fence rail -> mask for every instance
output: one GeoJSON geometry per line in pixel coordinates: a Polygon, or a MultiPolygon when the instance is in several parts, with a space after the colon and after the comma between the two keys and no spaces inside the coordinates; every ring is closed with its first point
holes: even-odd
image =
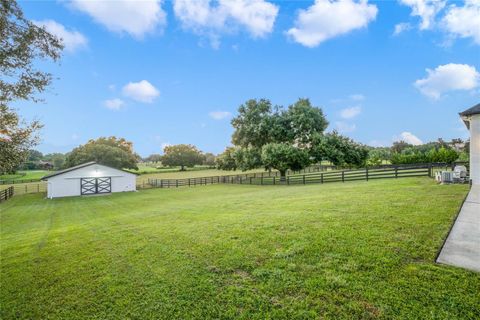
{"type": "Polygon", "coordinates": [[[348,170],[319,172],[312,172],[304,174],[288,175],[284,177],[280,177],[275,173],[270,175],[256,174],[250,174],[223,176],[218,176],[178,179],[149,179],[147,183],[148,187],[159,188],[167,188],[190,187],[215,184],[238,184],[261,185],[290,185],[337,182],[342,182],[363,180],[367,181],[377,179],[413,177],[418,177],[422,176],[433,177],[434,168],[438,167],[438,164],[417,164],[406,166],[380,167],[348,170]]]}
{"type": "Polygon", "coordinates": [[[2,179],[4,180],[0,180],[0,185],[4,185],[19,184],[26,183],[39,182],[42,180],[40,179],[2,179]]]}
{"type": "Polygon", "coordinates": [[[14,190],[13,186],[12,186],[8,188],[0,191],[0,202],[6,201],[14,195],[14,190]]]}

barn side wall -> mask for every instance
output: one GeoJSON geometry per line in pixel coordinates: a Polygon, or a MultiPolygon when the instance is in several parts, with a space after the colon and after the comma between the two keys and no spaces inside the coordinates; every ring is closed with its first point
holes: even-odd
{"type": "Polygon", "coordinates": [[[80,178],[90,178],[111,177],[111,192],[119,192],[136,191],[136,175],[112,168],[97,164],[94,164],[89,166],[74,170],[48,179],[47,188],[48,188],[47,197],[51,198],[73,196],[77,196],[81,195],[80,178]]]}

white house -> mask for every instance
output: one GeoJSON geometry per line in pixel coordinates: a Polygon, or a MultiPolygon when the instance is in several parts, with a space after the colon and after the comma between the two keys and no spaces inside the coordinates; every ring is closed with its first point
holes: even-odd
{"type": "Polygon", "coordinates": [[[47,184],[47,197],[52,198],[72,196],[102,194],[118,192],[136,191],[136,174],[99,164],[95,162],[88,162],[83,164],[53,173],[42,178],[47,184]]]}
{"type": "Polygon", "coordinates": [[[480,103],[460,113],[461,118],[463,119],[470,133],[470,180],[473,185],[480,185],[480,103]]]}

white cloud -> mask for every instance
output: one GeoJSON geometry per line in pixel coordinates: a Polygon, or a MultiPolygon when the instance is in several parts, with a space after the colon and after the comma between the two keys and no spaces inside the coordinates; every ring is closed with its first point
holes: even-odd
{"type": "Polygon", "coordinates": [[[340,116],[344,119],[351,119],[355,117],[361,113],[361,107],[359,106],[352,106],[354,107],[349,107],[342,110],[341,109],[340,116]]]}
{"type": "Polygon", "coordinates": [[[131,82],[126,85],[122,88],[122,93],[126,96],[138,101],[146,103],[152,103],[154,99],[160,95],[160,93],[152,84],[145,80],[138,82],[131,82]]]}
{"type": "Polygon", "coordinates": [[[54,35],[61,40],[64,46],[66,51],[72,52],[78,49],[86,47],[88,42],[87,38],[79,32],[74,30],[67,30],[63,25],[52,20],[44,20],[42,21],[33,21],[38,26],[43,27],[49,32],[54,35]]]}
{"type": "Polygon", "coordinates": [[[163,0],[144,0],[140,1],[128,0],[104,1],[78,0],[72,0],[71,4],[73,8],[84,12],[88,14],[98,23],[102,24],[109,30],[114,32],[127,33],[136,38],[141,38],[147,33],[153,32],[159,26],[163,27],[166,23],[166,14],[161,6],[163,0]]]}
{"type": "Polygon", "coordinates": [[[404,141],[410,144],[415,145],[419,145],[423,144],[422,140],[421,140],[416,136],[410,132],[402,132],[399,137],[399,139],[404,141]]]}
{"type": "Polygon", "coordinates": [[[278,6],[264,0],[236,0],[238,1],[224,0],[211,1],[209,0],[199,0],[195,1],[187,0],[175,0],[173,9],[177,18],[185,29],[189,29],[200,35],[208,36],[213,47],[219,47],[220,35],[227,32],[232,32],[241,27],[245,28],[254,38],[263,37],[272,32],[278,11],[278,6]]]}
{"type": "Polygon", "coordinates": [[[307,9],[299,11],[298,15],[295,21],[295,26],[287,31],[287,35],[297,42],[308,47],[314,47],[327,40],[367,26],[369,22],[375,20],[378,10],[376,5],[368,4],[367,0],[361,0],[358,2],[351,0],[341,0],[337,1],[331,0],[316,0],[314,4],[307,9]]]}
{"type": "Polygon", "coordinates": [[[466,0],[464,7],[458,7],[454,5],[450,6],[446,14],[442,20],[442,27],[454,37],[466,38],[471,37],[475,43],[480,45],[480,0],[466,0]]]}
{"type": "Polygon", "coordinates": [[[106,100],[104,102],[105,107],[112,110],[118,110],[122,108],[125,104],[123,100],[116,98],[112,99],[106,100]]]}
{"type": "Polygon", "coordinates": [[[395,36],[396,36],[406,31],[410,30],[412,27],[410,23],[398,23],[400,24],[396,24],[395,27],[393,34],[395,36]]]}
{"type": "Polygon", "coordinates": [[[471,90],[477,88],[479,85],[480,79],[480,75],[474,67],[466,64],[457,64],[449,63],[451,64],[441,65],[433,70],[427,68],[426,70],[428,74],[426,78],[420,79],[415,81],[414,85],[420,92],[429,97],[435,99],[439,99],[443,93],[455,90],[471,90]]]}
{"type": "Polygon", "coordinates": [[[346,133],[354,131],[356,129],[356,125],[354,124],[350,124],[346,122],[340,121],[339,121],[335,123],[336,127],[337,130],[341,133],[346,133]]]}
{"type": "Polygon", "coordinates": [[[410,15],[420,17],[421,21],[420,25],[420,29],[423,30],[429,29],[433,24],[436,16],[439,11],[444,8],[445,4],[445,0],[400,0],[400,3],[410,7],[412,11],[410,15]]]}
{"type": "Polygon", "coordinates": [[[215,112],[210,112],[209,115],[212,118],[216,120],[221,120],[227,118],[231,116],[231,113],[227,111],[213,111],[215,112]]]}

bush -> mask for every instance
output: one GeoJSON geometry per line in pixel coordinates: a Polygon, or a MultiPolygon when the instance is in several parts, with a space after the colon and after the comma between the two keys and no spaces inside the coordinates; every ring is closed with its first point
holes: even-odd
{"type": "Polygon", "coordinates": [[[393,153],[391,157],[391,164],[403,164],[426,163],[433,162],[452,163],[458,159],[459,155],[455,150],[449,148],[441,147],[438,149],[433,148],[425,152],[419,151],[413,148],[408,148],[403,150],[402,153],[393,153]]]}

